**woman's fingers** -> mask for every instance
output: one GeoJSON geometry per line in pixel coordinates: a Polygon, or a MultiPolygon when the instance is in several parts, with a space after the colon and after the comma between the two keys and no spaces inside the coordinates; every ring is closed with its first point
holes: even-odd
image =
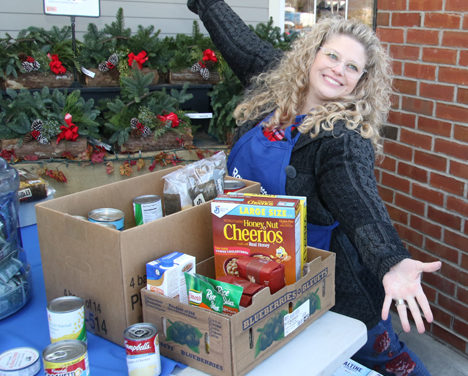
{"type": "Polygon", "coordinates": [[[410,332],[410,325],[408,319],[407,312],[407,308],[406,304],[397,304],[396,306],[402,327],[405,332],[410,332]]]}

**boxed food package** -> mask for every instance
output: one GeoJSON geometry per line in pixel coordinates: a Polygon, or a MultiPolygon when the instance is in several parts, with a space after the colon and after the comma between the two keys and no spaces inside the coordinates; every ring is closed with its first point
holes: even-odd
{"type": "Polygon", "coordinates": [[[268,259],[253,257],[242,257],[237,260],[238,273],[240,277],[269,288],[271,293],[274,293],[285,286],[285,280],[284,265],[268,259]]]}
{"type": "Polygon", "coordinates": [[[232,195],[220,195],[211,202],[211,209],[213,224],[213,243],[215,262],[216,278],[228,275],[239,275],[237,262],[240,257],[251,256],[276,261],[284,266],[286,284],[294,283],[301,277],[303,268],[304,236],[304,225],[301,199],[294,198],[263,196],[243,196],[234,194],[232,195]]]}
{"type": "Polygon", "coordinates": [[[44,199],[47,197],[47,185],[46,181],[41,178],[37,175],[24,168],[19,168],[18,172],[20,179],[20,184],[17,195],[20,202],[29,202],[44,199]]]}
{"type": "MultiPolygon", "coordinates": [[[[182,304],[176,300],[142,289],[143,321],[152,323],[158,328],[161,354],[212,375],[221,376],[233,376],[244,375],[288,342],[333,306],[335,301],[335,253],[308,247],[307,273],[297,281],[272,294],[265,288],[254,294],[250,305],[236,314],[230,316],[198,307],[182,304]]],[[[211,277],[214,273],[214,256],[197,264],[197,273],[211,277]]]]}
{"type": "Polygon", "coordinates": [[[184,272],[195,274],[196,265],[195,261],[195,257],[179,252],[173,252],[155,260],[151,261],[146,264],[147,288],[152,291],[156,292],[169,297],[174,297],[179,296],[179,302],[188,303],[184,272]]]}
{"type": "MultiPolygon", "coordinates": [[[[212,248],[210,202],[153,221],[139,226],[135,224],[132,201],[137,196],[152,194],[163,196],[163,176],[182,167],[178,166],[150,173],[53,199],[36,205],[37,226],[47,300],[64,295],[77,295],[85,300],[86,329],[119,345],[123,344],[123,332],[129,325],[142,321],[141,300],[140,289],[146,287],[146,263],[176,250],[193,256],[200,261],[212,256],[212,248]],[[103,207],[119,209],[124,212],[124,229],[120,231],[92,223],[76,216],[87,217],[88,212],[94,209],[103,207]]],[[[245,180],[245,190],[258,193],[260,188],[258,183],[245,180]]]]}
{"type": "Polygon", "coordinates": [[[243,288],[242,296],[240,302],[241,307],[245,307],[249,306],[252,302],[252,297],[259,291],[265,287],[265,286],[257,284],[246,279],[240,277],[230,276],[219,277],[218,280],[239,286],[243,288]]]}

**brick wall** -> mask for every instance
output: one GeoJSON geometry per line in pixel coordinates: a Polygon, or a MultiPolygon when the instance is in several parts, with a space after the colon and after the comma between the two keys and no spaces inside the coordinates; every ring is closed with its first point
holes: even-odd
{"type": "Polygon", "coordinates": [[[393,106],[385,129],[384,160],[375,171],[380,184],[379,188],[396,228],[414,258],[424,261],[442,260],[443,264],[439,273],[423,275],[424,289],[429,299],[435,318],[434,323],[427,328],[429,333],[461,352],[468,354],[468,114],[468,0],[378,0],[377,33],[393,59],[395,93],[392,100],[393,106]]]}

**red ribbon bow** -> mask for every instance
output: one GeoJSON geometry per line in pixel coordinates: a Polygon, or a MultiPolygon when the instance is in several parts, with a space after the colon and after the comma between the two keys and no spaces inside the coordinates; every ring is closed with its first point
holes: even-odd
{"type": "Polygon", "coordinates": [[[173,112],[170,113],[166,115],[157,115],[157,118],[164,123],[171,123],[171,127],[174,128],[179,126],[179,122],[180,122],[177,115],[173,112]]]}
{"type": "Polygon", "coordinates": [[[132,65],[134,61],[137,62],[138,66],[138,67],[141,71],[143,65],[148,59],[146,51],[142,50],[144,51],[142,51],[136,55],[132,52],[128,55],[128,63],[131,68],[132,66],[132,65]]]}
{"type": "Polygon", "coordinates": [[[67,123],[68,127],[64,125],[60,126],[61,133],[58,135],[56,143],[58,144],[60,140],[65,139],[65,140],[74,141],[78,138],[78,127],[74,124],[72,122],[72,115],[68,113],[67,113],[64,118],[65,122],[67,123]]]}
{"type": "Polygon", "coordinates": [[[51,71],[56,74],[62,74],[66,73],[66,69],[63,65],[61,61],[59,59],[57,54],[53,54],[52,56],[51,54],[51,60],[49,64],[51,71]]]}
{"type": "Polygon", "coordinates": [[[202,60],[205,62],[212,61],[214,62],[217,62],[217,58],[214,52],[215,51],[209,50],[211,49],[207,49],[203,52],[203,56],[202,60]]]}

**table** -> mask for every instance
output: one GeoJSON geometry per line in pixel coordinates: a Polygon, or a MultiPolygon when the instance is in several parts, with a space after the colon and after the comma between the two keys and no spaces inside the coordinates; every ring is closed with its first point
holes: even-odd
{"type": "MultiPolygon", "coordinates": [[[[341,364],[352,356],[367,340],[367,331],[365,325],[360,321],[332,312],[327,312],[308,327],[301,333],[254,369],[247,376],[262,376],[268,374],[286,374],[331,375],[341,364]]],[[[36,224],[21,228],[23,247],[26,251],[28,262],[31,266],[33,279],[33,295],[31,301],[19,311],[11,316],[0,321],[0,353],[11,348],[23,346],[32,347],[41,353],[50,342],[46,308],[47,304],[38,242],[36,224]]],[[[105,339],[88,332],[88,354],[90,365],[90,371],[93,376],[106,376],[127,375],[126,357],[124,348],[105,339]]],[[[204,375],[204,373],[161,356],[162,364],[162,375],[175,374],[179,376],[204,375]]],[[[39,374],[43,374],[43,365],[39,374]]]]}

